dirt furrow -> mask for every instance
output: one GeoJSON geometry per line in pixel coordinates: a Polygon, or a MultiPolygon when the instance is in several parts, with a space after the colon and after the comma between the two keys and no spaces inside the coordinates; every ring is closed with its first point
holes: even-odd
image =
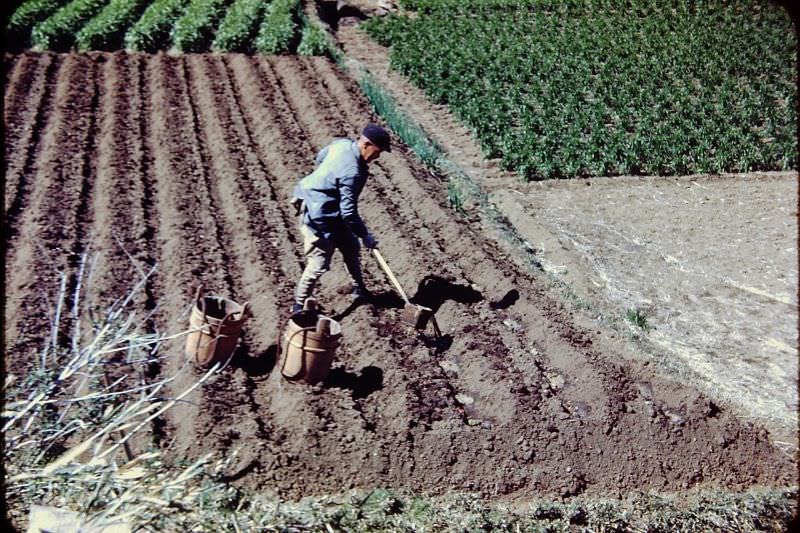
{"type": "MultiPolygon", "coordinates": [[[[48,315],[55,309],[59,272],[63,272],[69,278],[68,293],[71,298],[76,281],[75,274],[85,246],[87,224],[91,215],[86,194],[91,194],[91,163],[92,137],[95,127],[94,120],[98,91],[95,75],[95,59],[88,56],[67,56],[58,77],[53,107],[54,116],[47,123],[39,156],[33,166],[30,199],[16,224],[15,235],[7,250],[6,288],[11,296],[6,299],[6,336],[16,342],[32,341],[34,345],[42,345],[50,330],[48,315]],[[87,81],[91,89],[86,91],[87,81]]],[[[69,323],[63,322],[61,332],[63,342],[68,342],[69,323]]],[[[68,299],[65,303],[67,311],[71,303],[68,299]]],[[[65,320],[69,316],[66,311],[62,315],[65,320]]],[[[24,350],[19,345],[15,351],[24,350]]]]}
{"type": "Polygon", "coordinates": [[[111,301],[130,290],[144,276],[149,266],[140,259],[147,251],[148,243],[141,237],[146,224],[142,208],[141,168],[143,159],[141,133],[137,116],[140,111],[139,72],[133,56],[123,53],[108,55],[103,74],[104,91],[100,109],[100,126],[98,138],[97,170],[94,200],[95,222],[94,228],[96,248],[103,252],[98,269],[102,274],[97,293],[98,301],[111,301]]]}
{"type": "MultiPolygon", "coordinates": [[[[158,56],[149,62],[144,77],[148,84],[149,133],[147,147],[150,175],[144,184],[146,193],[153,202],[152,216],[159,220],[156,230],[158,274],[154,279],[153,288],[158,301],[155,315],[157,330],[165,332],[178,332],[188,328],[188,314],[195,291],[200,284],[211,294],[226,287],[225,272],[216,264],[215,227],[208,214],[209,201],[205,181],[205,169],[198,149],[195,119],[189,103],[182,57],[158,56]]],[[[160,443],[165,446],[175,443],[180,454],[204,441],[204,435],[213,429],[201,413],[205,407],[203,393],[197,389],[187,397],[187,401],[171,411],[161,427],[157,427],[157,438],[169,439],[160,443]]],[[[163,351],[168,355],[165,364],[152,369],[153,377],[158,374],[162,377],[178,375],[171,385],[176,394],[188,388],[196,376],[183,354],[185,339],[180,338],[167,344],[163,351]]]]}
{"type": "Polygon", "coordinates": [[[250,167],[241,147],[244,139],[238,135],[230,115],[236,104],[224,84],[224,66],[219,59],[212,56],[192,56],[187,58],[188,79],[196,102],[199,144],[209,157],[209,194],[216,209],[214,216],[218,226],[219,240],[227,250],[218,260],[218,267],[229,272],[233,281],[232,296],[239,301],[250,301],[253,306],[253,316],[249,319],[240,352],[224,382],[211,385],[204,392],[209,409],[203,413],[214,425],[225,429],[221,438],[214,439],[225,449],[241,447],[240,438],[251,441],[239,458],[246,464],[255,465],[261,456],[270,452],[252,444],[252,438],[259,442],[273,432],[268,419],[263,417],[259,403],[254,394],[255,384],[248,373],[256,365],[262,364],[275,355],[279,319],[278,304],[280,296],[271,292],[276,278],[268,273],[276,269],[275,249],[265,253],[257,243],[259,238],[270,238],[258,230],[262,222],[258,199],[249,195],[243,184],[255,180],[262,181],[266,178],[258,167],[250,167]],[[233,409],[219,410],[214,408],[224,397],[231,397],[233,409]],[[234,431],[228,430],[223,422],[230,419],[241,420],[234,431]],[[247,391],[250,400],[241,403],[241,391],[247,391]]]}
{"type": "Polygon", "coordinates": [[[285,109],[285,103],[278,100],[273,88],[257,68],[257,59],[242,55],[233,55],[225,58],[227,76],[236,100],[242,128],[248,147],[247,154],[254,157],[258,171],[264,176],[264,180],[250,179],[245,185],[252,188],[251,192],[261,203],[265,226],[270,235],[267,243],[275,250],[279,258],[280,271],[275,274],[285,278],[281,285],[288,296],[294,288],[294,283],[301,271],[303,259],[301,251],[297,248],[296,221],[293,210],[286,202],[294,182],[305,168],[302,162],[285,156],[276,149],[287,139],[295,138],[297,132],[293,131],[288,137],[280,127],[278,110],[285,109]],[[291,243],[292,253],[287,253],[285,242],[291,243]]]}
{"type": "Polygon", "coordinates": [[[18,145],[25,126],[34,122],[33,117],[41,100],[41,94],[37,94],[43,90],[47,70],[52,61],[52,56],[47,56],[49,60],[45,60],[37,54],[23,54],[9,68],[9,78],[4,86],[3,104],[4,112],[3,118],[4,124],[6,157],[11,154],[21,151],[18,145]]]}
{"type": "Polygon", "coordinates": [[[33,171],[33,164],[38,155],[47,121],[51,116],[56,74],[61,63],[61,56],[49,54],[26,54],[16,65],[12,73],[12,78],[4,98],[4,158],[5,162],[4,205],[5,227],[4,243],[8,246],[9,242],[18,231],[18,218],[27,204],[32,185],[29,177],[33,171]]]}
{"type": "MultiPolygon", "coordinates": [[[[138,211],[142,218],[137,228],[143,246],[134,257],[149,268],[155,267],[157,255],[156,228],[160,222],[155,215],[157,211],[155,197],[156,193],[154,184],[157,178],[153,175],[153,152],[150,116],[152,104],[148,99],[148,66],[147,55],[135,55],[135,77],[132,81],[135,91],[135,96],[132,101],[134,108],[130,110],[137,119],[136,126],[138,130],[137,150],[140,154],[139,159],[139,168],[134,170],[134,175],[138,176],[138,182],[135,186],[140,203],[138,211]]],[[[156,305],[154,283],[150,280],[145,286],[146,301],[145,305],[148,312],[153,310],[156,305]]],[[[154,330],[152,322],[147,329],[154,330]]]]}
{"type": "MultiPolygon", "coordinates": [[[[262,395],[270,398],[270,409],[276,424],[285,432],[301,426],[304,435],[303,444],[289,440],[284,443],[277,462],[292,462],[291,468],[284,467],[267,474],[291,487],[293,478],[301,471],[327,472],[333,469],[343,456],[331,457],[325,452],[333,447],[340,449],[342,454],[352,453],[354,436],[347,434],[354,425],[369,428],[375,424],[366,419],[353,396],[359,394],[363,396],[369,393],[370,384],[360,385],[376,368],[366,368],[366,373],[354,374],[340,368],[334,375],[335,386],[326,397],[306,395],[303,386],[292,386],[272,379],[262,388],[262,395]],[[301,461],[293,458],[302,457],[303,447],[311,449],[312,461],[301,461]]],[[[257,123],[255,118],[267,113],[265,122],[258,129],[260,140],[276,137],[266,145],[257,143],[263,164],[268,168],[285,165],[285,161],[301,161],[307,157],[304,147],[297,147],[291,136],[282,133],[296,127],[295,110],[285,104],[287,97],[282,91],[275,92],[274,73],[270,65],[262,65],[267,83],[258,84],[266,91],[257,99],[261,102],[248,102],[242,109],[249,123],[257,123]],[[277,100],[283,104],[275,107],[290,110],[288,114],[270,117],[272,107],[263,103],[277,100]],[[265,130],[273,130],[269,135],[265,130]]],[[[247,79],[252,71],[240,62],[232,61],[234,77],[247,79]]],[[[290,237],[296,232],[293,214],[282,214],[286,228],[286,236],[290,237]]],[[[364,463],[364,449],[372,446],[356,447],[359,456],[353,458],[354,464],[364,463]]],[[[284,239],[284,255],[287,249],[299,249],[289,239],[284,239]]],[[[354,483],[350,474],[335,478],[342,483],[354,483]]],[[[282,184],[291,186],[299,171],[295,170],[290,175],[292,179],[282,184]]],[[[289,286],[292,290],[299,269],[295,268],[295,274],[289,286]]],[[[344,358],[347,350],[346,346],[341,349],[344,358]]],[[[278,205],[285,205],[286,195],[278,205]]]]}
{"type": "Polygon", "coordinates": [[[266,272],[272,280],[272,284],[282,287],[280,293],[272,296],[279,309],[288,306],[296,277],[300,274],[301,254],[288,252],[286,244],[294,242],[295,224],[294,210],[284,200],[283,191],[278,189],[281,180],[276,176],[290,174],[296,171],[289,169],[282,154],[274,154],[274,137],[279,136],[269,105],[263,99],[262,87],[254,75],[250,58],[242,55],[243,62],[233,67],[238,61],[224,58],[214,65],[213,77],[226,105],[221,107],[231,130],[231,144],[239,147],[243,176],[238,182],[243,197],[247,199],[245,205],[251,217],[251,230],[259,247],[262,260],[269,262],[266,272]],[[273,153],[263,150],[268,146],[273,149],[273,153]]]}

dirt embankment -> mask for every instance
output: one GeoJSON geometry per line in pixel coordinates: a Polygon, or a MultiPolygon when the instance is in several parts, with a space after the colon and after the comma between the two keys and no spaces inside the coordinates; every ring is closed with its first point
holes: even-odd
{"type": "MultiPolygon", "coordinates": [[[[632,490],[681,490],[702,484],[735,488],[796,482],[791,458],[772,447],[765,430],[737,419],[728,409],[693,389],[661,377],[645,363],[620,358],[607,348],[602,331],[582,326],[539,278],[521,269],[492,240],[447,208],[446,189],[401,145],[371,166],[372,176],[361,201],[361,213],[382,244],[384,255],[416,301],[434,309],[445,336],[438,343],[401,325],[397,311],[402,303],[371,258],[363,256],[368,284],[378,295],[372,305],[349,306],[347,276],[338,257],[317,293],[324,307],[342,322],[344,339],[328,382],[312,389],[282,381],[277,343],[303,262],[293,214],[286,202],[294,182],[312,168],[314,154],[334,136],[354,135],[367,120],[376,120],[354,83],[326,59],[229,55],[27,54],[7,57],[9,83],[5,95],[7,140],[6,369],[21,374],[33,364],[32,351],[47,335],[59,268],[74,293],[81,254],[99,252],[91,292],[103,298],[124,293],[144,270],[156,265],[140,306],[153,314],[145,328],[169,333],[183,330],[196,286],[252,304],[254,316],[248,321],[239,352],[226,370],[153,427],[154,441],[184,458],[214,449],[226,455],[238,450],[235,479],[248,486],[273,489],[288,497],[381,485],[431,491],[470,490],[489,496],[528,497],[534,494],[623,494],[632,490]]],[[[194,379],[178,341],[164,346],[165,362],[150,369],[151,378],[179,373],[176,391],[194,379]]]]}

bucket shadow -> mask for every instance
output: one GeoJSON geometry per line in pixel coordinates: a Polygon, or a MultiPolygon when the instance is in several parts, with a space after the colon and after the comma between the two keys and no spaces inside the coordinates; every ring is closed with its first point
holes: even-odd
{"type": "Polygon", "coordinates": [[[328,388],[337,388],[351,390],[353,399],[362,399],[383,388],[383,373],[382,369],[370,365],[361,369],[360,374],[349,372],[342,368],[335,368],[331,370],[324,382],[324,386],[328,388]]]}
{"type": "Polygon", "coordinates": [[[259,354],[253,355],[249,354],[249,347],[242,345],[235,351],[230,363],[230,367],[241,369],[250,377],[259,377],[267,375],[273,370],[276,364],[278,351],[278,346],[275,343],[259,354]]]}

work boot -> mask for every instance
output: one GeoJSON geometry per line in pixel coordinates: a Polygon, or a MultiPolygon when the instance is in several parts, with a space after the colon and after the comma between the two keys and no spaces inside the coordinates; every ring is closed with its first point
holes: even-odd
{"type": "Polygon", "coordinates": [[[353,288],[350,294],[352,301],[364,300],[368,300],[373,296],[370,292],[366,287],[362,286],[357,286],[353,288]]]}

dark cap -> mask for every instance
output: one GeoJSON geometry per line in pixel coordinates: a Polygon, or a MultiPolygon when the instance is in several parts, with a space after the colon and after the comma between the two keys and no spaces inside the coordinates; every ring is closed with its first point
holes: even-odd
{"type": "Polygon", "coordinates": [[[369,124],[362,130],[362,135],[365,137],[382,151],[387,152],[391,152],[390,141],[390,137],[387,131],[383,127],[373,124],[369,124]]]}

